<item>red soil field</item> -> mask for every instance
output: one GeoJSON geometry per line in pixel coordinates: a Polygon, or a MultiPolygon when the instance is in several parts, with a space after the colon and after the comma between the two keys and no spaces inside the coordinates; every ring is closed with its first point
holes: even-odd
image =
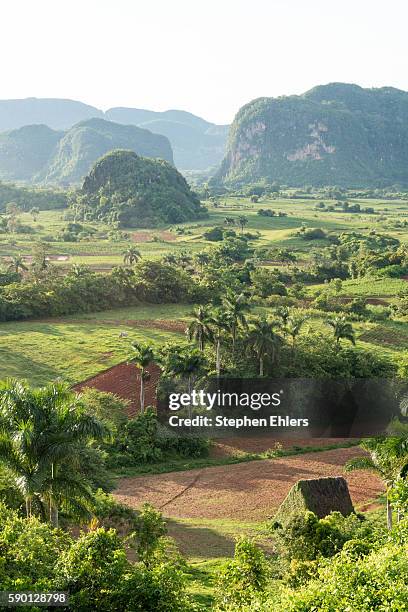
{"type": "Polygon", "coordinates": [[[285,497],[293,484],[300,479],[315,478],[327,476],[344,476],[348,483],[352,499],[357,509],[364,510],[384,489],[380,479],[369,472],[361,471],[344,474],[344,464],[348,459],[365,454],[360,448],[351,448],[309,453],[296,456],[184,471],[122,479],[114,493],[117,500],[137,509],[142,503],[149,502],[163,511],[164,516],[173,518],[234,519],[252,521],[264,520],[271,517],[285,497]]]}
{"type": "MultiPolygon", "coordinates": [[[[133,417],[140,409],[140,370],[131,364],[122,363],[108,369],[101,373],[84,381],[73,387],[75,391],[80,391],[85,388],[95,388],[101,391],[113,393],[118,396],[130,402],[127,412],[129,417],[133,417]]],[[[156,389],[160,373],[160,369],[156,364],[152,364],[147,368],[151,378],[145,383],[145,406],[156,406],[156,389]]]]}

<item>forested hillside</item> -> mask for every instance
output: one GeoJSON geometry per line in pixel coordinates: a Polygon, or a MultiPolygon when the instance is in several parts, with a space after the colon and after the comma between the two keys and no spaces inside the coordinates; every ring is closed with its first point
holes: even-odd
{"type": "Polygon", "coordinates": [[[79,182],[87,173],[96,160],[109,151],[120,148],[125,148],[147,157],[161,158],[173,164],[172,150],[168,138],[134,126],[125,126],[102,119],[94,118],[76,124],[66,132],[52,130],[45,125],[32,125],[0,134],[0,180],[16,180],[36,183],[68,185],[79,182]]]}
{"type": "Polygon", "coordinates": [[[356,85],[336,83],[317,87],[302,95],[273,98],[258,98],[240,109],[231,128],[227,153],[216,179],[227,184],[239,184],[261,180],[268,182],[276,181],[295,186],[308,185],[335,185],[359,187],[408,184],[408,93],[392,88],[364,89],[356,85]]]}
{"type": "Polygon", "coordinates": [[[118,150],[107,154],[96,163],[86,178],[73,206],[77,217],[87,220],[93,219],[103,220],[121,226],[149,227],[161,222],[170,223],[178,223],[205,216],[205,208],[202,207],[198,198],[191,190],[184,178],[175,168],[165,161],[143,158],[130,151],[118,150]]]}

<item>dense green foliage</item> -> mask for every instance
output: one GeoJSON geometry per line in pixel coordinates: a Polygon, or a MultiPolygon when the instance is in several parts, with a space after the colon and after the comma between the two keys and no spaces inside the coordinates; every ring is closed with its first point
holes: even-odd
{"type": "Polygon", "coordinates": [[[15,203],[22,211],[28,211],[35,207],[41,210],[45,210],[65,208],[68,204],[68,198],[65,192],[56,190],[17,186],[9,183],[4,183],[0,182],[0,212],[4,212],[8,204],[15,203]]]}
{"type": "Polygon", "coordinates": [[[256,99],[240,109],[231,127],[227,153],[216,179],[231,184],[241,184],[264,180],[267,184],[276,181],[294,186],[308,185],[378,186],[408,183],[407,166],[408,155],[406,126],[408,114],[408,93],[392,88],[366,89],[353,85],[336,83],[317,87],[300,96],[256,99]]]}
{"type": "Polygon", "coordinates": [[[136,542],[139,561],[133,564],[127,559],[125,545],[114,529],[97,528],[81,534],[75,541],[66,533],[40,522],[36,518],[22,519],[14,512],[0,505],[0,586],[2,590],[67,591],[70,596],[70,608],[76,612],[107,611],[180,612],[193,609],[185,593],[185,580],[181,571],[172,559],[166,560],[166,549],[161,545],[165,532],[161,516],[150,508],[144,508],[136,525],[136,542]]]}
{"type": "Polygon", "coordinates": [[[20,283],[13,283],[0,288],[0,321],[24,319],[32,317],[57,316],[67,314],[95,311],[145,302],[161,303],[183,301],[190,301],[193,295],[188,276],[183,272],[165,264],[145,260],[140,262],[132,269],[118,268],[107,274],[97,274],[84,267],[77,267],[62,278],[48,267],[20,283]]]}
{"type": "Polygon", "coordinates": [[[73,204],[73,208],[78,218],[85,219],[98,219],[124,226],[148,227],[162,222],[177,223],[201,217],[205,214],[205,210],[180,173],[166,161],[143,158],[130,151],[118,150],[107,154],[96,163],[84,181],[83,185],[73,204]]]}

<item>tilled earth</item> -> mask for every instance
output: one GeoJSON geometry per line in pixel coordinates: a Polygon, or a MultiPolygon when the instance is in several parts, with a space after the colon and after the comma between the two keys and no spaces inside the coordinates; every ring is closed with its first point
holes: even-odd
{"type": "Polygon", "coordinates": [[[300,479],[308,479],[332,476],[342,476],[346,478],[354,505],[360,510],[366,509],[377,496],[383,492],[384,488],[379,478],[363,470],[344,474],[344,465],[348,459],[365,454],[357,447],[302,454],[295,456],[264,460],[178,472],[121,479],[114,495],[119,501],[137,509],[143,502],[149,502],[162,511],[164,516],[173,518],[232,519],[251,521],[260,521],[271,517],[285,497],[292,485],[300,479]]]}

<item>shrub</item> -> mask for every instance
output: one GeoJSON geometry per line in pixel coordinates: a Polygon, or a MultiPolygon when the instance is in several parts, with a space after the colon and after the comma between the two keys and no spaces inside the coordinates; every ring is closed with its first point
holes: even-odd
{"type": "Polygon", "coordinates": [[[216,610],[241,610],[246,608],[250,604],[253,599],[263,595],[267,584],[268,572],[268,566],[263,552],[251,541],[243,537],[236,543],[234,558],[226,563],[219,576],[217,585],[216,596],[216,610]]]}
{"type": "Polygon", "coordinates": [[[364,540],[368,545],[372,542],[374,535],[371,527],[354,514],[344,517],[340,512],[334,512],[320,520],[313,512],[308,512],[294,514],[284,527],[276,527],[275,534],[284,556],[291,560],[309,561],[324,557],[331,557],[341,550],[346,542],[353,539],[364,540]]]}
{"type": "Polygon", "coordinates": [[[156,414],[152,408],[147,408],[144,414],[140,414],[127,422],[124,428],[124,434],[122,438],[123,449],[137,462],[145,463],[159,460],[162,456],[162,452],[158,442],[158,427],[156,414]]]}
{"type": "Polygon", "coordinates": [[[206,240],[215,242],[223,240],[224,236],[223,228],[219,227],[215,227],[210,229],[203,233],[203,238],[206,240]]]}
{"type": "Polygon", "coordinates": [[[298,590],[289,589],[283,594],[279,603],[274,602],[273,607],[274,612],[305,612],[311,610],[325,610],[329,611],[346,610],[362,612],[371,612],[375,610],[405,611],[408,606],[408,591],[406,586],[408,579],[408,544],[401,547],[392,544],[388,544],[364,556],[356,559],[354,554],[350,555],[348,549],[342,552],[333,559],[322,564],[315,579],[311,580],[307,585],[298,590]]]}

